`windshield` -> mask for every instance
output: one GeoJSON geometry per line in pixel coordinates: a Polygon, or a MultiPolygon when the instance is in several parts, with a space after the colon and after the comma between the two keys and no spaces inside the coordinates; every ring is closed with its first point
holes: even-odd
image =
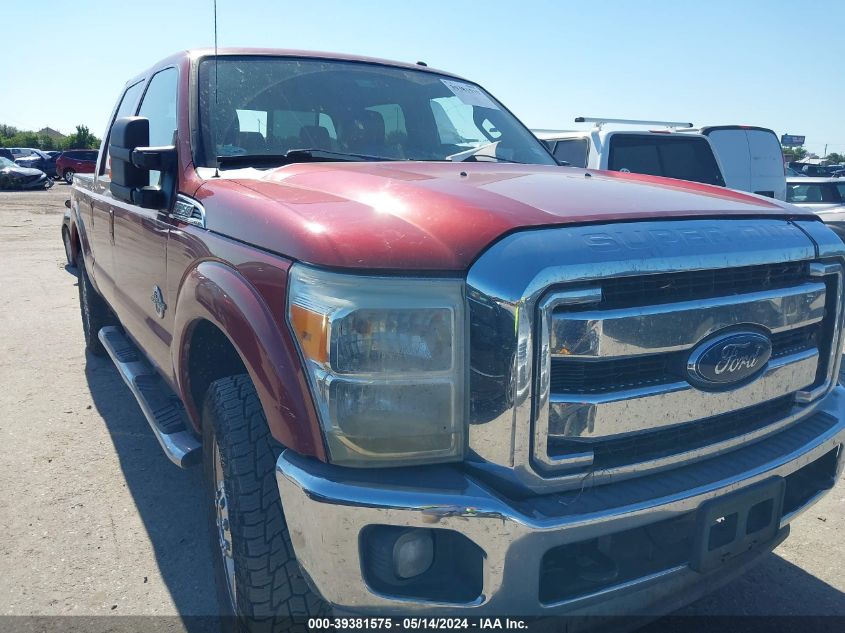
{"type": "Polygon", "coordinates": [[[307,156],[290,150],[320,150],[310,153],[311,159],[332,160],[496,161],[541,164],[556,164],[541,143],[494,99],[477,85],[427,72],[368,63],[310,59],[253,57],[222,57],[216,65],[213,59],[203,60],[199,70],[200,127],[203,137],[202,163],[209,166],[228,163],[266,165],[272,156],[280,164],[307,156]]]}
{"type": "Polygon", "coordinates": [[[12,161],[4,157],[0,157],[0,168],[3,168],[16,167],[16,164],[12,161]]]}

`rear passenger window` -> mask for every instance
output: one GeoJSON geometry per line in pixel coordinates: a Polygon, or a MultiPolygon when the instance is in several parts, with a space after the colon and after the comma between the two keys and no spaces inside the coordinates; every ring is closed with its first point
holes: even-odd
{"type": "MultiPolygon", "coordinates": [[[[175,68],[169,68],[156,73],[152,78],[142,100],[138,115],[149,119],[150,146],[169,146],[174,144],[177,125],[177,109],[176,104],[178,75],[175,68]]],[[[157,171],[150,171],[150,186],[156,186],[160,184],[161,173],[157,171]]]]}
{"type": "Polygon", "coordinates": [[[587,164],[589,144],[587,139],[568,139],[557,141],[553,153],[558,160],[564,161],[575,167],[586,168],[587,164]]]}
{"type": "Polygon", "coordinates": [[[609,170],[622,171],[667,177],[704,183],[713,185],[724,186],[724,181],[709,143],[702,138],[662,135],[645,135],[619,134],[611,137],[611,142],[608,166],[609,170]]]}

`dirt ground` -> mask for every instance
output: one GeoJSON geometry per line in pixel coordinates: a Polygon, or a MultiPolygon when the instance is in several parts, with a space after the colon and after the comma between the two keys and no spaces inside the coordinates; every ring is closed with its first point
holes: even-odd
{"type": "MultiPolygon", "coordinates": [[[[0,535],[0,615],[205,615],[217,612],[197,469],[182,471],[166,460],[133,398],[108,360],[85,356],[74,273],[67,269],[59,231],[69,187],[59,182],[50,192],[0,192],[0,259],[3,265],[0,301],[0,535]]],[[[753,571],[681,612],[685,614],[748,615],[845,615],[845,486],[841,481],[834,491],[793,523],[791,537],[753,571]]],[[[173,631],[188,625],[173,617],[173,631]]]]}

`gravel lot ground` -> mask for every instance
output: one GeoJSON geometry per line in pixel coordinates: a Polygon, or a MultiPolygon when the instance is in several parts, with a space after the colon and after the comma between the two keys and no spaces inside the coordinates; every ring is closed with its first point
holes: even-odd
{"type": "MultiPolygon", "coordinates": [[[[200,489],[200,470],[181,471],[166,460],[135,402],[108,360],[85,356],[80,325],[75,274],[67,268],[59,230],[69,187],[59,182],[52,190],[26,193],[0,192],[0,260],[3,264],[0,299],[0,533],[6,536],[0,540],[0,615],[203,615],[217,612],[200,489]]],[[[841,481],[835,490],[794,523],[791,537],[753,571],[683,611],[683,615],[845,615],[845,486],[841,481]]],[[[190,624],[173,617],[169,629],[191,628],[190,624]]],[[[659,621],[649,627],[656,631],[664,628],[659,621]]]]}

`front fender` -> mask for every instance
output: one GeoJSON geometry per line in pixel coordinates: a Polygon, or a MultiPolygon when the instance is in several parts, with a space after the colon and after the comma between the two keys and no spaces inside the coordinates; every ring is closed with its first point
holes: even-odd
{"type": "Polygon", "coordinates": [[[190,385],[189,359],[192,329],[202,320],[210,321],[228,338],[240,357],[255,386],[273,437],[285,446],[299,453],[325,459],[325,453],[317,417],[296,348],[289,332],[277,325],[265,301],[252,284],[233,267],[215,261],[205,261],[200,263],[185,276],[176,303],[172,350],[177,386],[190,418],[199,431],[201,403],[194,402],[190,385]]]}

